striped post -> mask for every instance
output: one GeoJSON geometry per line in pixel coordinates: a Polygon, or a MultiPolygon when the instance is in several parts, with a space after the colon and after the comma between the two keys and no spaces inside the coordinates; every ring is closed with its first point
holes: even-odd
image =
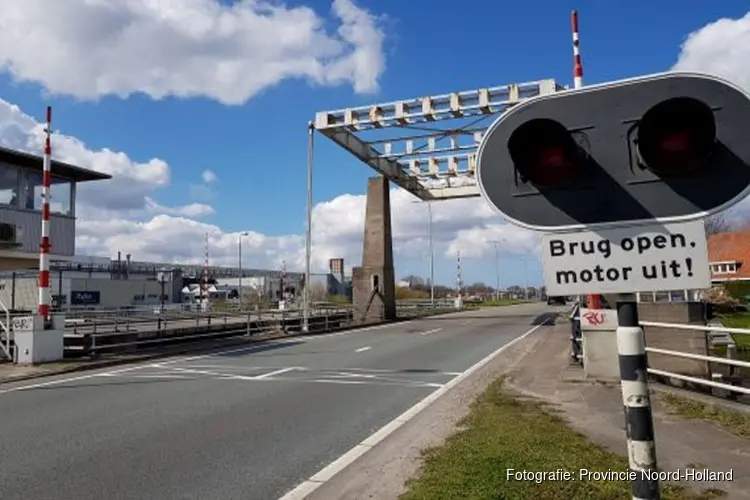
{"type": "Polygon", "coordinates": [[[461,264],[460,251],[457,251],[456,256],[457,254],[457,292],[459,300],[461,299],[462,285],[462,279],[461,264]]]}
{"type": "Polygon", "coordinates": [[[583,87],[583,69],[581,60],[578,19],[578,14],[576,10],[573,10],[571,14],[572,39],[573,43],[574,67],[574,88],[577,89],[583,87]]]}
{"type": "MultiPolygon", "coordinates": [[[[574,9],[571,14],[571,19],[572,41],[574,61],[573,71],[574,81],[574,88],[579,89],[583,87],[583,69],[580,48],[580,40],[579,31],[578,12],[574,9]]],[[[593,309],[601,309],[601,299],[600,295],[594,294],[588,294],[587,307],[593,309]]]]}
{"type": "Polygon", "coordinates": [[[45,142],[44,146],[43,167],[42,186],[41,195],[42,199],[41,222],[41,235],[39,259],[39,281],[38,314],[47,321],[50,316],[50,306],[51,302],[50,287],[50,252],[51,248],[50,237],[50,198],[51,176],[51,108],[49,105],[46,111],[45,142]]]}
{"type": "Polygon", "coordinates": [[[632,472],[632,499],[637,500],[656,500],[660,499],[653,421],[648,386],[647,363],[644,332],[639,324],[637,303],[631,296],[626,300],[618,301],[617,306],[618,325],[617,330],[617,341],[622,393],[626,427],[626,433],[629,462],[629,468],[632,472]]]}

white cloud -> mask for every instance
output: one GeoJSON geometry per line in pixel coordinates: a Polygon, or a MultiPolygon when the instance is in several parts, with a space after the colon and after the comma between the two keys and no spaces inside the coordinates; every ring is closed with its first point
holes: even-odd
{"type": "Polygon", "coordinates": [[[703,27],[689,34],[682,46],[677,62],[672,69],[683,71],[702,71],[726,78],[750,91],[750,11],[744,17],[737,19],[722,18],[703,27]]]}
{"type": "MultiPolygon", "coordinates": [[[[153,201],[154,192],[170,184],[170,168],[162,159],[154,158],[142,162],[129,158],[126,154],[105,149],[97,150],[89,149],[85,143],[73,137],[54,132],[52,139],[53,158],[112,175],[113,179],[105,182],[87,183],[80,185],[78,190],[79,212],[84,213],[86,217],[107,220],[118,217],[133,217],[150,213],[179,213],[197,216],[209,214],[213,209],[207,206],[163,207],[153,201]]],[[[32,117],[22,112],[17,106],[0,99],[0,145],[40,155],[43,151],[44,125],[36,122],[32,117]]]]}
{"type": "MultiPolygon", "coordinates": [[[[93,151],[77,138],[55,133],[52,138],[54,158],[112,174],[113,180],[81,184],[79,191],[77,241],[77,254],[113,256],[119,251],[132,254],[133,259],[169,262],[202,262],[205,233],[209,233],[210,256],[213,263],[219,265],[235,265],[237,261],[239,232],[223,232],[220,227],[194,219],[214,214],[214,207],[197,202],[180,206],[165,206],[156,201],[158,190],[170,183],[170,166],[157,158],[138,163],[123,153],[106,150],[93,151]]],[[[433,202],[433,239],[437,256],[444,255],[452,258],[455,247],[467,256],[477,255],[491,246],[487,241],[505,238],[508,243],[502,253],[526,253],[534,248],[535,234],[506,226],[480,198],[433,202]]],[[[329,201],[316,204],[313,214],[313,269],[324,272],[331,257],[344,257],[348,267],[360,263],[364,225],[365,195],[343,194],[329,201]]],[[[393,188],[391,196],[394,248],[397,259],[424,259],[429,255],[429,230],[427,206],[405,191],[393,188]]],[[[243,237],[243,261],[247,267],[279,267],[284,260],[291,269],[302,269],[304,265],[304,235],[268,236],[248,230],[250,235],[243,237]]],[[[43,126],[12,104],[0,100],[0,144],[38,154],[42,151],[43,126]]],[[[217,178],[209,171],[202,173],[203,187],[212,188],[217,178]]]]}
{"type": "Polygon", "coordinates": [[[218,179],[217,175],[212,171],[210,170],[205,170],[202,174],[202,179],[205,184],[210,184],[215,183],[218,179]]]}
{"type": "Polygon", "coordinates": [[[184,97],[205,96],[229,105],[242,104],[264,89],[290,78],[304,78],[321,85],[351,84],[357,92],[377,91],[379,77],[384,72],[383,39],[378,18],[349,0],[333,0],[331,12],[339,24],[335,35],[326,31],[326,20],[306,6],[289,7],[277,1],[263,0],[240,0],[231,5],[223,5],[215,0],[172,0],[168,2],[145,0],[3,0],[3,14],[0,18],[0,66],[17,80],[41,83],[50,92],[91,100],[107,95],[127,96],[142,92],[157,100],[170,96],[184,97]]]}
{"type": "MultiPolygon", "coordinates": [[[[211,263],[232,266],[237,260],[239,232],[224,232],[220,227],[194,219],[214,213],[212,206],[198,203],[168,208],[156,202],[158,190],[170,183],[170,167],[160,159],[130,159],[126,154],[107,150],[90,151],[81,140],[57,134],[53,139],[54,157],[115,175],[113,181],[92,183],[89,191],[83,185],[77,241],[79,253],[112,256],[119,250],[138,260],[202,262],[205,232],[209,232],[211,263]]],[[[280,31],[281,45],[275,49],[281,76],[290,61],[312,57],[321,72],[305,74],[321,82],[350,81],[361,90],[371,88],[382,70],[380,38],[369,17],[344,0],[335,1],[335,9],[348,27],[359,25],[359,29],[340,28],[339,38],[357,46],[346,56],[334,56],[326,66],[311,56],[305,44],[298,45],[296,54],[287,40],[305,36],[328,47],[328,55],[339,53],[341,43],[323,35],[311,11],[302,9],[267,8],[266,19],[252,18],[250,2],[240,2],[231,13],[201,0],[183,1],[183,13],[167,12],[164,22],[167,50],[180,51],[187,34],[205,29],[198,20],[227,18],[216,25],[235,35],[238,24],[248,23],[260,30],[283,28],[279,20],[306,19],[314,28],[307,35],[280,31]],[[173,25],[176,16],[185,16],[184,25],[173,25]],[[368,61],[378,61],[373,70],[368,61]],[[287,58],[293,52],[298,59],[287,58]]],[[[506,224],[479,198],[432,203],[433,237],[437,256],[452,260],[457,249],[467,259],[493,255],[496,240],[503,255],[538,256],[538,235],[506,224]]],[[[190,63],[169,62],[177,67],[175,75],[153,79],[153,74],[139,67],[133,57],[124,61],[124,67],[147,74],[130,81],[107,61],[103,62],[92,47],[93,62],[76,62],[93,67],[78,68],[70,74],[102,70],[102,81],[79,82],[76,75],[59,80],[53,70],[43,78],[35,76],[19,55],[5,63],[15,65],[17,74],[42,81],[49,76],[50,88],[86,96],[106,92],[125,92],[140,88],[156,97],[170,92],[185,95],[196,92],[227,102],[247,97],[255,90],[234,91],[222,83],[188,91],[178,85],[180,75],[190,74],[187,85],[192,85],[190,63]]],[[[364,195],[344,194],[315,206],[313,221],[313,268],[319,271],[326,269],[329,257],[344,257],[349,267],[361,261],[364,211],[364,195]]],[[[738,46],[748,31],[736,27],[748,24],[748,16],[722,28],[717,31],[711,25],[689,36],[677,64],[718,72],[735,72],[730,77],[746,86],[750,59],[742,47],[730,52],[737,64],[717,62],[734,43],[711,41],[713,37],[732,32],[738,46]],[[712,54],[712,43],[719,48],[712,54]]],[[[397,259],[425,260],[429,249],[427,207],[401,189],[392,190],[394,245],[397,259]]],[[[279,267],[283,259],[292,270],[304,266],[304,237],[300,234],[270,236],[250,231],[243,239],[243,263],[248,267],[279,267]]],[[[0,100],[0,144],[40,153],[43,127],[11,104],[0,100]]],[[[59,29],[71,29],[70,37],[91,40],[112,29],[83,21],[93,19],[88,9],[111,14],[110,24],[129,12],[138,23],[155,12],[145,9],[143,0],[107,4],[90,0],[82,18],[70,28],[56,26],[51,36],[60,36],[59,29]]],[[[9,1],[10,9],[17,20],[19,10],[39,8],[39,0],[9,1]]],[[[49,49],[66,58],[72,47],[84,50],[80,39],[49,49]]],[[[120,33],[105,45],[115,55],[129,39],[120,33]]],[[[217,180],[206,170],[196,186],[210,190],[217,180]]],[[[3,44],[5,20],[0,20],[0,57],[5,47],[12,47],[19,54],[26,46],[3,44]]],[[[209,60],[218,41],[206,42],[209,60]]],[[[242,36],[253,38],[249,31],[242,36]]]]}

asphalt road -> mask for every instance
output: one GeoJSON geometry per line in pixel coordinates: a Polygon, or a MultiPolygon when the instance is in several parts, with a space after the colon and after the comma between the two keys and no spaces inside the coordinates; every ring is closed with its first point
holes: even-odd
{"type": "Polygon", "coordinates": [[[303,339],[268,342],[250,348],[201,356],[176,358],[122,368],[0,386],[0,496],[5,500],[33,500],[71,498],[79,500],[208,500],[270,500],[278,498],[454,377],[506,343],[532,328],[552,309],[541,303],[439,317],[303,339]]]}

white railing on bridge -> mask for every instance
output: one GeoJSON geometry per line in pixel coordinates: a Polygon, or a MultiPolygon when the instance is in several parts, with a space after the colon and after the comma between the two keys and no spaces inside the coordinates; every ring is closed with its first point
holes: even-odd
{"type": "MultiPolygon", "coordinates": [[[[706,362],[729,367],[727,376],[710,370],[711,378],[702,378],[649,367],[647,370],[648,374],[674,379],[696,385],[708,387],[725,391],[731,395],[741,394],[750,396],[750,387],[745,387],[746,381],[750,383],[750,361],[737,359],[737,347],[731,335],[750,335],[750,329],[738,328],[729,328],[722,325],[699,325],[661,322],[641,320],[640,324],[646,333],[646,352],[661,355],[706,362]],[[648,327],[655,328],[674,329],[678,335],[680,331],[703,331],[708,335],[709,347],[715,346],[712,337],[716,337],[722,334],[729,337],[729,341],[721,342],[726,348],[726,356],[706,355],[685,352],[648,346],[648,327]],[[746,376],[736,370],[740,368],[749,371],[746,376]]],[[[569,315],[572,325],[571,342],[572,340],[571,357],[582,363],[584,346],[581,340],[580,329],[580,303],[576,302],[569,315]]]]}

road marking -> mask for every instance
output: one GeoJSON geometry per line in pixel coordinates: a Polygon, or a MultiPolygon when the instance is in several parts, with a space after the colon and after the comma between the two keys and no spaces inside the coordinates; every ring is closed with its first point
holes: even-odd
{"type": "Polygon", "coordinates": [[[359,353],[367,351],[371,349],[370,345],[365,347],[357,348],[355,352],[359,353]]]}
{"type": "Polygon", "coordinates": [[[437,328],[430,330],[419,333],[424,336],[429,334],[438,332],[442,330],[442,328],[437,328]]]}
{"type": "Polygon", "coordinates": [[[285,368],[266,373],[258,376],[253,377],[249,377],[250,379],[255,380],[262,380],[295,370],[301,370],[301,367],[288,367],[290,368],[285,368]]]}
{"type": "Polygon", "coordinates": [[[432,392],[401,415],[397,417],[360,443],[302,483],[281,497],[279,500],[301,500],[307,497],[313,492],[390,435],[452,389],[482,368],[507,349],[530,335],[542,326],[546,325],[546,322],[532,328],[518,337],[507,343],[476,363],[441,387],[432,392]]]}
{"type": "Polygon", "coordinates": [[[191,374],[205,375],[222,378],[222,379],[243,380],[254,380],[253,377],[234,374],[230,374],[201,370],[196,370],[184,368],[176,367],[167,367],[168,369],[179,372],[191,374]]]}
{"type": "Polygon", "coordinates": [[[370,385],[393,386],[424,388],[439,388],[443,387],[443,384],[415,381],[411,382],[407,381],[397,382],[362,380],[323,379],[311,379],[309,380],[304,380],[305,382],[320,383],[347,385],[370,385]]]}
{"type": "MultiPolygon", "coordinates": [[[[254,345],[210,352],[204,354],[186,357],[180,356],[160,363],[160,365],[169,365],[182,362],[186,362],[214,357],[232,353],[249,352],[260,349],[265,346],[274,344],[315,340],[387,328],[400,327],[415,320],[409,320],[400,322],[390,323],[324,334],[316,334],[264,341],[260,341],[254,345]]],[[[124,373],[145,368],[152,367],[152,363],[147,362],[115,370],[99,371],[83,375],[58,379],[14,387],[7,389],[0,389],[0,395],[10,393],[58,385],[100,377],[104,374],[115,374],[124,373]]],[[[50,373],[50,377],[56,376],[50,373]]],[[[14,383],[10,381],[4,383],[14,383]]]]}

